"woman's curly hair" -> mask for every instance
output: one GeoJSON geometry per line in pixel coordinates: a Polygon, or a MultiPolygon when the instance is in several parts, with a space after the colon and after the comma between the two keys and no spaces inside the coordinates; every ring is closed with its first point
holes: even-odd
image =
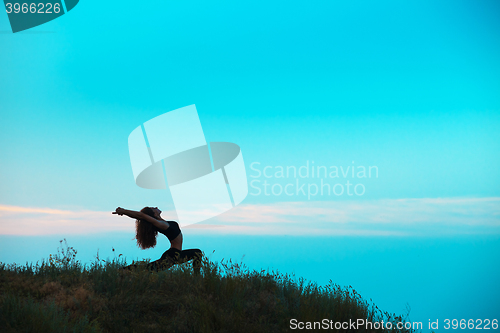
{"type": "MultiPolygon", "coordinates": [[[[140,248],[145,249],[151,248],[155,246],[157,242],[156,243],[156,239],[158,232],[158,228],[149,222],[145,220],[136,219],[136,234],[137,244],[140,248]]],[[[141,212],[150,216],[156,218],[154,213],[152,209],[148,207],[144,207],[141,212]]]]}

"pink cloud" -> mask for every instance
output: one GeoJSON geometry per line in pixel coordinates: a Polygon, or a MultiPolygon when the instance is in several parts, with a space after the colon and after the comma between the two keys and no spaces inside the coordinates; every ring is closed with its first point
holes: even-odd
{"type": "Polygon", "coordinates": [[[295,202],[284,202],[267,205],[262,204],[250,205],[241,205],[217,217],[218,221],[229,223],[296,223],[303,222],[305,217],[309,220],[327,222],[332,224],[353,223],[385,224],[392,223],[400,224],[421,223],[437,223],[473,225],[487,225],[500,226],[500,198],[434,198],[412,199],[389,199],[362,201],[317,201],[295,202]]]}
{"type": "MultiPolygon", "coordinates": [[[[271,204],[242,204],[219,216],[204,222],[184,227],[185,233],[225,234],[286,235],[369,235],[373,236],[412,235],[418,227],[427,232],[433,228],[441,228],[452,233],[491,232],[500,233],[500,198],[434,198],[412,199],[391,199],[360,201],[324,201],[282,202],[271,204]]],[[[9,235],[84,234],[118,231],[134,233],[135,224],[133,219],[112,215],[110,211],[106,212],[83,210],[79,211],[0,205],[0,234],[9,235]]],[[[163,216],[175,216],[175,212],[165,212],[163,216]]]]}
{"type": "Polygon", "coordinates": [[[13,206],[0,205],[0,234],[9,235],[21,235],[78,234],[93,233],[109,231],[134,231],[134,221],[130,219],[127,220],[121,219],[109,212],[87,211],[74,211],[45,208],[37,208],[13,206]]]}

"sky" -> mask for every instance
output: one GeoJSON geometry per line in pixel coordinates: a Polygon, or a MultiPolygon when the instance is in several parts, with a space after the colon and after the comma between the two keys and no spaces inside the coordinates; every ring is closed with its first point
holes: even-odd
{"type": "Polygon", "coordinates": [[[250,192],[241,204],[224,214],[184,229],[186,248],[197,246],[217,259],[232,257],[255,268],[274,267],[325,284],[332,274],[345,284],[361,288],[361,294],[398,313],[408,300],[418,318],[444,317],[443,307],[448,307],[450,316],[500,315],[500,302],[486,295],[500,296],[500,289],[492,284],[499,276],[500,231],[500,5],[494,1],[316,1],[312,2],[244,1],[191,1],[175,2],[151,1],[138,5],[130,1],[116,3],[82,0],[71,12],[40,26],[13,35],[6,12],[0,12],[0,262],[36,261],[54,252],[63,236],[80,251],[83,260],[90,260],[98,248],[109,256],[112,245],[131,259],[160,256],[164,248],[141,251],[133,245],[134,222],[110,214],[117,206],[138,210],[145,206],[160,206],[165,220],[177,218],[169,190],[145,190],[134,183],[126,138],[138,125],[166,112],[195,103],[206,140],[232,142],[241,146],[250,192]],[[409,281],[395,295],[380,294],[378,290],[392,279],[386,276],[360,274],[367,267],[382,274],[382,268],[371,267],[374,260],[386,261],[402,252],[413,265],[428,266],[441,278],[423,283],[422,269],[411,269],[400,277],[409,281]],[[452,288],[478,284],[484,298],[458,297],[452,288]],[[313,262],[302,254],[310,247],[320,258],[313,262]],[[479,310],[466,309],[468,302],[480,303],[479,310]],[[429,291],[421,300],[417,286],[429,291]],[[329,171],[318,177],[319,166],[329,171]],[[286,169],[304,172],[286,175],[286,169]],[[451,263],[462,267],[458,275],[451,263]],[[334,267],[344,267],[341,275],[334,267]]]}

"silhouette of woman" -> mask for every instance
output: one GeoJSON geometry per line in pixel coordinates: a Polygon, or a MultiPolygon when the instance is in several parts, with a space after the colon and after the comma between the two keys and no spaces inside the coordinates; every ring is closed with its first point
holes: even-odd
{"type": "MultiPolygon", "coordinates": [[[[144,207],[140,212],[124,209],[119,207],[111,214],[116,214],[121,216],[125,215],[136,220],[136,237],[138,246],[144,249],[151,248],[156,245],[156,237],[159,232],[165,235],[169,240],[171,244],[170,249],[163,253],[160,259],[149,263],[146,267],[151,270],[158,271],[169,268],[175,264],[180,264],[188,261],[193,260],[193,268],[195,273],[199,274],[201,265],[202,251],[197,249],[182,250],[183,237],[177,221],[167,221],[161,218],[161,211],[156,207],[144,207]]],[[[138,265],[130,265],[122,268],[130,270],[139,266],[138,265]]]]}

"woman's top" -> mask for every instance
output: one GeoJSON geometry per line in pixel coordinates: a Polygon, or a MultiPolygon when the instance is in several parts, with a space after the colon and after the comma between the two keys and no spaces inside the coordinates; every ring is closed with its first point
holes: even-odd
{"type": "Polygon", "coordinates": [[[163,230],[159,229],[158,231],[163,234],[171,241],[175,239],[181,232],[180,228],[177,222],[175,221],[168,221],[168,222],[170,226],[165,230],[163,230]]]}

